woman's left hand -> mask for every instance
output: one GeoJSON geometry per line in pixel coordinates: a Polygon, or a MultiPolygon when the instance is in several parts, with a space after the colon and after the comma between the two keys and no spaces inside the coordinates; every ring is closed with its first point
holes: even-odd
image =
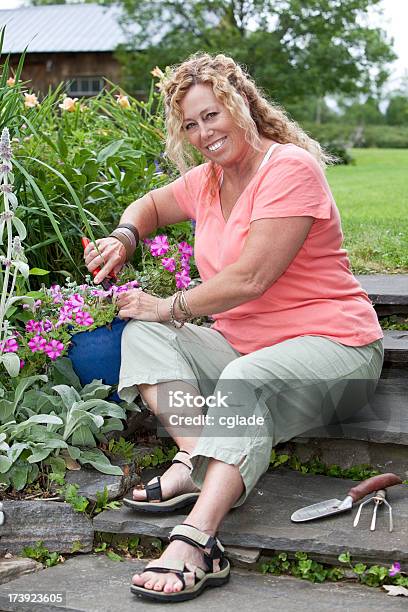
{"type": "Polygon", "coordinates": [[[147,321],[163,321],[162,311],[164,310],[162,303],[166,300],[151,295],[138,288],[129,290],[119,293],[116,298],[116,302],[119,308],[118,317],[124,319],[130,318],[147,321]]]}

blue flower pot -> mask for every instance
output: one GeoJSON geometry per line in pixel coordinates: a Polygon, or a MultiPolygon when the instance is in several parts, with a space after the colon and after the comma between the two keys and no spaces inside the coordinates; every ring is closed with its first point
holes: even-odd
{"type": "MultiPolygon", "coordinates": [[[[113,385],[118,384],[121,359],[121,338],[123,330],[127,322],[116,317],[109,327],[105,326],[99,327],[91,331],[86,331],[78,333],[72,336],[71,340],[71,344],[68,355],[72,362],[74,370],[79,378],[82,385],[88,384],[95,379],[102,379],[104,384],[113,385]]],[[[120,401],[119,396],[115,392],[109,399],[116,401],[120,401]]]]}

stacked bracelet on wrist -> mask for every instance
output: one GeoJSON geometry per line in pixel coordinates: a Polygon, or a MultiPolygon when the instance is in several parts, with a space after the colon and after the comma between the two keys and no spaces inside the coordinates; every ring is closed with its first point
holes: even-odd
{"type": "Polygon", "coordinates": [[[193,318],[193,314],[190,309],[187,302],[184,289],[175,293],[172,297],[170,308],[170,322],[174,327],[179,328],[183,326],[186,321],[193,318]],[[177,319],[175,315],[175,309],[176,303],[183,316],[182,320],[177,319]]]}
{"type": "Polygon", "coordinates": [[[126,258],[128,262],[132,258],[137,246],[139,239],[139,235],[138,231],[136,227],[130,224],[121,224],[109,235],[122,243],[126,251],[126,258]]]}

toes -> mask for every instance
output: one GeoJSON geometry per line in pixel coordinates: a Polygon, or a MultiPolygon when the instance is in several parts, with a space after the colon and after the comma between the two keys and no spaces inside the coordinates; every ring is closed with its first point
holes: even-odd
{"type": "Polygon", "coordinates": [[[163,592],[168,593],[177,592],[181,591],[183,587],[182,583],[179,579],[174,576],[172,580],[168,580],[164,586],[163,591],[163,592]]]}
{"type": "Polygon", "coordinates": [[[154,586],[154,590],[157,591],[162,591],[165,584],[165,580],[162,576],[162,578],[158,579],[154,586]]]}

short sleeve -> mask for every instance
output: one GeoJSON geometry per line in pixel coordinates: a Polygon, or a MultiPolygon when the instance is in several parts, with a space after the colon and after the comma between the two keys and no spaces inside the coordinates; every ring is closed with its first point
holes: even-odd
{"type": "Polygon", "coordinates": [[[323,172],[315,159],[305,151],[299,155],[293,156],[282,156],[272,163],[266,165],[260,177],[255,191],[251,216],[251,221],[264,218],[272,218],[296,216],[309,216],[319,219],[330,219],[333,201],[330,190],[323,172]]]}
{"type": "Polygon", "coordinates": [[[172,183],[172,188],[173,194],[179,206],[190,218],[195,220],[197,215],[196,212],[205,179],[204,172],[204,165],[200,165],[192,169],[172,183]]]}

